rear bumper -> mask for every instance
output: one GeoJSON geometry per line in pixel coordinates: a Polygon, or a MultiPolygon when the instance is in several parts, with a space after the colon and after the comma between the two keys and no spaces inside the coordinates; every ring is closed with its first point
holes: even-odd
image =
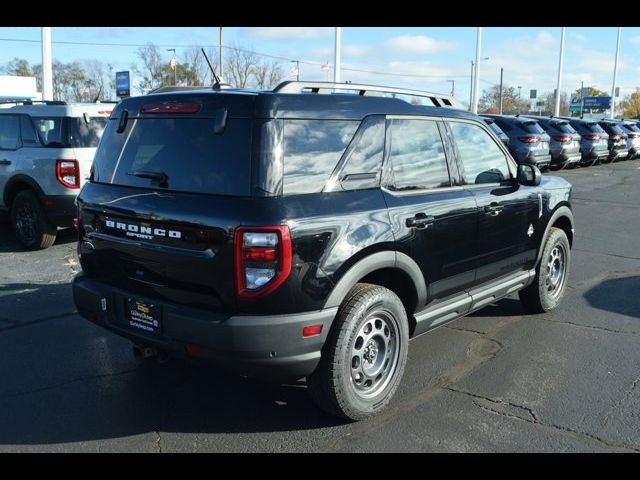
{"type": "Polygon", "coordinates": [[[535,165],[540,169],[545,168],[549,166],[552,160],[552,159],[551,155],[541,155],[537,156],[530,156],[526,159],[526,163],[529,163],[535,165]]]}
{"type": "Polygon", "coordinates": [[[582,161],[586,161],[605,160],[609,157],[609,152],[607,149],[601,150],[596,150],[592,148],[592,149],[582,153],[582,161]]]}
{"type": "Polygon", "coordinates": [[[52,195],[42,197],[43,206],[50,223],[56,226],[63,227],[73,227],[73,220],[76,216],[77,210],[75,203],[76,195],[67,195],[51,196],[52,195]]]}
{"type": "Polygon", "coordinates": [[[579,151],[572,153],[559,153],[555,155],[552,155],[552,164],[562,164],[569,165],[574,164],[580,162],[582,156],[579,151]]]}
{"type": "Polygon", "coordinates": [[[626,149],[616,149],[610,151],[609,158],[613,160],[627,158],[629,151],[626,149]]]}
{"type": "Polygon", "coordinates": [[[202,348],[198,357],[228,366],[242,374],[280,380],[297,379],[308,375],[314,371],[320,359],[321,351],[338,307],[325,310],[277,316],[271,315],[226,315],[200,309],[149,300],[160,307],[161,330],[159,334],[151,333],[131,327],[125,318],[126,300],[131,297],[140,297],[89,278],[82,273],[73,280],[73,298],[79,313],[85,318],[107,329],[136,343],[158,348],[180,356],[187,356],[186,349],[188,343],[202,348]],[[323,324],[321,334],[305,338],[301,334],[304,326],[323,324]]]}

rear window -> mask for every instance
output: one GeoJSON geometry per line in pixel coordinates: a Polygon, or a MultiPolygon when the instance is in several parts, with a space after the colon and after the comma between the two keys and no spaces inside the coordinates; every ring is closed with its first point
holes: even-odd
{"type": "Polygon", "coordinates": [[[93,182],[154,189],[225,195],[246,196],[250,194],[250,175],[251,121],[247,119],[229,119],[223,134],[214,134],[214,118],[149,118],[145,119],[130,119],[123,133],[117,133],[117,120],[110,121],[104,133],[104,138],[96,153],[92,178],[93,182]],[[144,178],[149,172],[153,178],[144,178]]]}
{"type": "Polygon", "coordinates": [[[45,146],[63,148],[94,148],[98,145],[109,117],[90,117],[88,124],[83,118],[75,117],[32,117],[37,132],[45,146]]]}
{"type": "Polygon", "coordinates": [[[503,135],[504,133],[501,129],[495,122],[492,122],[488,124],[491,130],[498,135],[503,135]]]}
{"type": "Polygon", "coordinates": [[[523,122],[518,122],[517,124],[520,129],[527,133],[536,134],[541,134],[545,133],[542,127],[538,123],[537,121],[525,121],[523,122]]]}
{"type": "Polygon", "coordinates": [[[640,129],[636,124],[626,123],[621,124],[621,125],[623,129],[629,132],[636,132],[636,133],[640,132],[640,129]]]}
{"type": "Polygon", "coordinates": [[[602,127],[595,122],[588,122],[584,124],[586,129],[590,132],[593,133],[606,133],[602,127]]]}
{"type": "Polygon", "coordinates": [[[618,125],[609,123],[606,123],[606,125],[608,133],[613,134],[617,134],[621,135],[625,133],[624,132],[618,125]]]}
{"type": "Polygon", "coordinates": [[[560,122],[553,122],[550,124],[554,127],[553,128],[563,133],[570,134],[572,134],[577,133],[575,129],[566,121],[562,121],[560,122]]]}

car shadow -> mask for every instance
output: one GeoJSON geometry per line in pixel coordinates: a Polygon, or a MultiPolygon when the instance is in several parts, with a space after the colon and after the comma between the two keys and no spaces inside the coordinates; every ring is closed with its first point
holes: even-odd
{"type": "MultiPolygon", "coordinates": [[[[28,251],[18,241],[15,237],[10,226],[8,216],[5,212],[0,215],[0,253],[5,253],[24,252],[28,251]]],[[[77,231],[73,228],[58,229],[56,240],[53,246],[66,244],[77,241],[77,231]]]]}
{"type": "Polygon", "coordinates": [[[633,317],[640,318],[640,276],[628,276],[630,277],[615,278],[609,279],[602,282],[585,292],[584,296],[590,306],[602,310],[633,317]]]}
{"type": "Polygon", "coordinates": [[[503,317],[510,316],[529,315],[531,314],[522,304],[517,298],[505,298],[488,305],[468,315],[468,317],[503,317]]]}
{"type": "Polygon", "coordinates": [[[70,285],[34,285],[16,284],[3,286],[0,292],[0,350],[3,354],[0,368],[0,445],[38,445],[122,438],[158,432],[195,433],[247,433],[291,431],[332,427],[345,422],[324,413],[312,403],[303,380],[286,384],[275,384],[244,378],[215,366],[176,360],[161,364],[152,359],[142,360],[134,358],[130,342],[83,319],[73,311],[70,285]],[[41,315],[31,314],[25,321],[20,305],[29,305],[42,311],[41,315]],[[52,298],[65,308],[48,310],[52,298]]]}

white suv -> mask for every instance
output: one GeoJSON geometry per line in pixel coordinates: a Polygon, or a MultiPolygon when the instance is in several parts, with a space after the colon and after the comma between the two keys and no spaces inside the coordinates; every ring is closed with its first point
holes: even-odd
{"type": "Polygon", "coordinates": [[[33,250],[47,248],[54,243],[58,227],[71,227],[75,216],[75,198],[89,174],[95,151],[114,105],[107,103],[87,103],[67,104],[63,102],[47,101],[43,102],[26,102],[6,108],[0,108],[0,209],[9,209],[12,227],[19,241],[27,248],[33,250]]]}

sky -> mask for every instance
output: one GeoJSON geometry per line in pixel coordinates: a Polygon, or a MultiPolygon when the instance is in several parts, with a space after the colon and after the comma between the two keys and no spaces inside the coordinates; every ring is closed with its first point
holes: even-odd
{"type": "MultiPolygon", "coordinates": [[[[465,103],[469,101],[471,60],[475,59],[476,27],[342,27],[342,80],[425,90],[449,94],[454,86],[454,96],[465,103]]],[[[128,70],[137,60],[136,51],[140,46],[150,42],[160,45],[168,63],[172,55],[167,48],[176,48],[178,57],[192,46],[212,46],[218,44],[219,27],[52,27],[53,58],[65,62],[76,60],[97,59],[112,64],[115,70],[128,70]],[[83,45],[63,42],[92,43],[83,45]]],[[[553,91],[556,86],[561,27],[484,27],[481,57],[489,57],[480,64],[480,90],[499,84],[501,66],[504,70],[504,86],[522,87],[522,97],[527,98],[531,89],[537,89],[539,93],[553,91]]],[[[331,69],[329,76],[333,79],[334,27],[223,27],[223,44],[252,50],[262,54],[280,57],[283,70],[288,76],[292,65],[291,60],[300,60],[300,80],[327,80],[328,74],[320,69],[322,64],[329,62],[331,69]]],[[[582,82],[611,93],[616,43],[617,27],[577,27],[566,28],[562,91],[574,92],[582,82]]],[[[24,58],[33,63],[41,63],[40,27],[1,27],[0,32],[0,66],[16,57],[24,58]]],[[[640,83],[640,27],[623,27],[617,85],[622,95],[632,92],[640,83]]]]}

